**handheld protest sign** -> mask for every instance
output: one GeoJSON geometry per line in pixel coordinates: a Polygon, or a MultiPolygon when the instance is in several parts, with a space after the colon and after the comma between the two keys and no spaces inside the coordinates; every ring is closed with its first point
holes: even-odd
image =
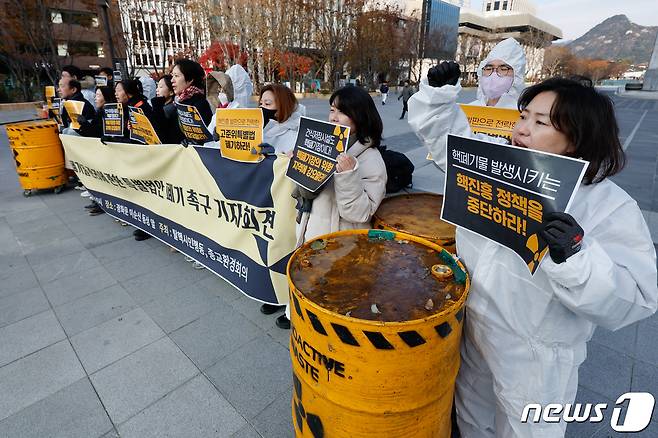
{"type": "MultiPolygon", "coordinates": [[[[503,138],[511,143],[512,132],[515,125],[519,118],[519,110],[508,108],[502,108],[472,105],[460,104],[461,109],[467,117],[470,128],[473,133],[480,133],[495,137],[503,138]]],[[[431,161],[433,158],[429,152],[426,159],[431,161]]]]}
{"type": "Polygon", "coordinates": [[[104,108],[104,113],[102,126],[103,132],[103,136],[108,137],[124,137],[123,109],[123,105],[120,103],[115,103],[113,104],[105,104],[104,108]]]}
{"type": "Polygon", "coordinates": [[[180,127],[186,139],[191,143],[201,145],[214,139],[205,124],[197,108],[191,105],[176,103],[180,127]]]}
{"type": "Polygon", "coordinates": [[[120,70],[117,70],[113,71],[113,82],[116,83],[120,82],[122,79],[122,75],[120,70]]]}
{"type": "Polygon", "coordinates": [[[130,128],[130,139],[137,141],[143,144],[151,145],[156,144],[161,144],[160,140],[157,135],[149,119],[145,115],[142,109],[129,106],[130,128]]]}
{"type": "Polygon", "coordinates": [[[263,160],[264,156],[258,153],[252,153],[252,149],[259,153],[259,147],[263,140],[263,116],[261,108],[239,108],[235,109],[217,109],[216,114],[216,131],[219,137],[220,143],[220,150],[222,157],[241,162],[259,162],[263,160]]]}
{"type": "Polygon", "coordinates": [[[62,125],[61,112],[61,105],[62,99],[60,98],[52,98],[52,104],[50,110],[58,125],[62,125]]]}
{"type": "Polygon", "coordinates": [[[98,75],[94,77],[95,81],[95,85],[98,87],[103,87],[108,85],[108,80],[106,76],[100,75],[98,75]]]}
{"type": "Polygon", "coordinates": [[[335,173],[337,156],[341,153],[346,151],[350,132],[349,127],[304,117],[302,117],[292,157],[290,161],[286,175],[298,184],[312,192],[316,191],[335,173]]]}
{"type": "Polygon", "coordinates": [[[64,101],[64,106],[71,121],[70,123],[70,127],[75,130],[80,129],[80,125],[77,120],[78,116],[82,115],[83,110],[85,102],[69,100],[64,101]]]}
{"type": "Polygon", "coordinates": [[[472,105],[460,105],[468,120],[472,133],[482,133],[490,136],[504,138],[511,142],[512,131],[519,118],[519,112],[517,109],[492,107],[472,105]]]}
{"type": "Polygon", "coordinates": [[[55,87],[53,86],[46,86],[44,91],[44,95],[46,100],[47,106],[48,109],[52,109],[52,105],[53,99],[55,96],[55,87]]]}
{"type": "Polygon", "coordinates": [[[486,142],[464,137],[448,135],[445,191],[441,219],[469,230],[513,250],[526,263],[531,274],[535,273],[548,248],[546,243],[538,236],[543,227],[543,218],[546,213],[567,211],[580,184],[589,163],[585,161],[519,147],[486,142]]]}

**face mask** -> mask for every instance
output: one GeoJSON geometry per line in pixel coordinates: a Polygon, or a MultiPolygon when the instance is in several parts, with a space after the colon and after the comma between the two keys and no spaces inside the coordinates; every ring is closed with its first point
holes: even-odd
{"type": "Polygon", "coordinates": [[[276,110],[269,109],[261,107],[260,108],[262,109],[264,121],[264,127],[267,125],[270,120],[275,118],[276,110]]]}
{"type": "Polygon", "coordinates": [[[493,72],[490,76],[483,76],[480,78],[482,91],[488,99],[495,99],[500,97],[510,89],[514,80],[514,76],[499,77],[497,73],[493,72]]]}
{"type": "Polygon", "coordinates": [[[220,104],[221,107],[227,107],[229,102],[226,93],[220,92],[218,95],[218,97],[220,104]]]}

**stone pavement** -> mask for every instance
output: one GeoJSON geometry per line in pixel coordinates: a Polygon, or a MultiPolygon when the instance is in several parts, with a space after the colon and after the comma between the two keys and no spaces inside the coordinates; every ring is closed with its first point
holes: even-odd
{"type": "MultiPolygon", "coordinates": [[[[291,410],[291,375],[287,333],[275,327],[273,318],[259,314],[258,305],[206,270],[198,271],[156,239],[136,243],[132,237],[132,227],[121,227],[106,215],[88,217],[82,208],[86,203],[74,189],[55,195],[47,191],[25,199],[18,184],[4,129],[0,128],[0,437],[231,437],[292,437],[291,410]]],[[[658,316],[613,333],[599,329],[589,344],[587,361],[580,370],[579,402],[613,404],[617,397],[628,391],[647,391],[658,396],[658,316]]],[[[629,165],[615,180],[638,201],[652,230],[654,242],[658,239],[658,101],[615,98],[623,143],[628,142],[629,165]]],[[[441,192],[443,175],[425,159],[425,153],[405,120],[398,120],[402,105],[391,92],[387,106],[377,104],[385,123],[385,144],[406,153],[415,162],[414,188],[441,192]]],[[[577,425],[568,429],[568,437],[579,438],[616,436],[609,428],[609,410],[604,423],[577,425]]],[[[328,100],[304,100],[310,117],[327,119],[328,100]]],[[[658,418],[654,414],[654,422],[640,437],[658,437],[658,418]]],[[[473,90],[465,90],[464,102],[473,99],[473,90]]],[[[0,121],[17,115],[0,113],[0,121]]]]}

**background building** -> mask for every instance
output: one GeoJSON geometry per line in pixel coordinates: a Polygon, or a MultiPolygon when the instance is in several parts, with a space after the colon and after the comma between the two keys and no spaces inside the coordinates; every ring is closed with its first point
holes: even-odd
{"type": "Polygon", "coordinates": [[[495,44],[506,38],[513,37],[523,46],[526,56],[526,79],[533,80],[539,78],[542,72],[545,49],[555,40],[562,38],[562,31],[558,28],[537,17],[533,12],[536,8],[529,0],[496,0],[483,3],[483,14],[479,14],[471,10],[462,10],[459,19],[459,31],[456,58],[464,73],[464,78],[468,81],[474,81],[476,77],[476,71],[480,61],[485,58],[495,44]]]}
{"type": "Polygon", "coordinates": [[[512,13],[537,15],[536,6],[529,0],[485,0],[482,5],[482,12],[484,16],[492,16],[508,14],[512,13]]]}
{"type": "Polygon", "coordinates": [[[450,3],[439,0],[423,0],[422,10],[420,42],[420,54],[421,58],[445,59],[454,59],[457,46],[457,40],[460,12],[460,8],[450,3]]]}
{"type": "Polygon", "coordinates": [[[139,76],[151,74],[160,75],[167,71],[174,57],[189,54],[197,55],[210,46],[210,36],[204,19],[195,19],[195,14],[203,14],[203,9],[195,10],[193,6],[201,3],[181,0],[118,0],[123,36],[125,42],[129,74],[139,76]]]}

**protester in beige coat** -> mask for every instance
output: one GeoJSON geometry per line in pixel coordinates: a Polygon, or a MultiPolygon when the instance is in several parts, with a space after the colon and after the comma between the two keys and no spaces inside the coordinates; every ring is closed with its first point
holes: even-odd
{"type": "MultiPolygon", "coordinates": [[[[299,210],[297,231],[298,245],[320,235],[347,229],[370,229],[370,221],[385,196],[387,176],[384,162],[378,149],[383,129],[383,125],[374,102],[368,93],[359,87],[348,86],[338,90],[331,96],[329,121],[350,127],[350,135],[347,151],[337,157],[336,172],[330,180],[316,192],[312,193],[300,187],[296,188],[293,195],[298,201],[297,208],[299,210]]],[[[279,317],[276,321],[277,326],[284,329],[290,329],[289,312],[286,308],[286,314],[279,317]]],[[[261,308],[262,312],[268,314],[276,312],[280,307],[265,304],[261,308]]]]}

